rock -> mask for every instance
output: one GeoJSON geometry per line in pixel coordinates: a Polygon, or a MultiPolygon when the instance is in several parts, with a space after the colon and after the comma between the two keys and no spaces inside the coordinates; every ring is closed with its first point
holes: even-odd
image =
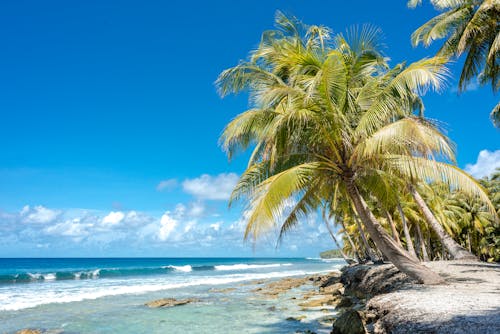
{"type": "Polygon", "coordinates": [[[42,334],[42,331],[38,329],[23,329],[18,331],[14,334],[42,334]]]}
{"type": "Polygon", "coordinates": [[[301,315],[299,316],[292,316],[285,319],[288,321],[295,321],[299,322],[307,317],[305,315],[301,315]]]}
{"type": "Polygon", "coordinates": [[[168,307],[178,306],[187,304],[195,302],[198,302],[199,300],[194,298],[190,298],[178,300],[174,298],[164,298],[157,300],[151,301],[145,304],[147,306],[151,308],[168,307]]]}
{"type": "Polygon", "coordinates": [[[340,301],[340,297],[338,296],[325,295],[318,298],[312,299],[311,299],[305,302],[299,304],[300,307],[306,307],[304,308],[311,307],[317,307],[327,305],[335,305],[340,301]]]}
{"type": "Polygon", "coordinates": [[[210,288],[208,292],[215,293],[226,293],[231,292],[237,290],[234,288],[230,288],[220,289],[212,288],[211,290],[210,288]]]}
{"type": "Polygon", "coordinates": [[[324,286],[321,286],[319,290],[323,293],[327,293],[331,294],[336,295],[342,294],[344,290],[344,287],[342,283],[336,283],[322,287],[324,286]]]}
{"type": "Polygon", "coordinates": [[[343,268],[340,282],[344,284],[345,294],[349,294],[355,296],[360,299],[365,299],[377,295],[395,290],[403,285],[413,281],[409,277],[402,273],[395,267],[391,264],[384,264],[380,265],[356,265],[343,268]]]}
{"type": "Polygon", "coordinates": [[[340,275],[337,273],[331,273],[331,274],[322,279],[321,283],[320,288],[325,288],[331,285],[339,283],[340,279],[340,275]]]}
{"type": "Polygon", "coordinates": [[[337,309],[348,307],[352,306],[353,304],[352,300],[349,297],[343,296],[340,301],[337,305],[337,309]]]}
{"type": "Polygon", "coordinates": [[[257,288],[251,291],[256,292],[263,295],[267,298],[277,298],[279,294],[284,293],[291,289],[296,288],[308,282],[307,276],[302,278],[287,278],[277,281],[272,282],[262,287],[257,288]]]}
{"type": "Polygon", "coordinates": [[[326,327],[328,327],[332,326],[333,322],[336,320],[336,316],[331,315],[327,315],[322,317],[317,320],[319,323],[326,327]]]}
{"type": "Polygon", "coordinates": [[[331,334],[364,334],[366,333],[361,316],[360,316],[359,312],[352,310],[348,310],[340,315],[334,322],[333,327],[331,334]]]}

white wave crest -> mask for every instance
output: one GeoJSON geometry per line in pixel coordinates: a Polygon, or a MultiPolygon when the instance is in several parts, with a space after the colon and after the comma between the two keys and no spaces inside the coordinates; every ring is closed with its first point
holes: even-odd
{"type": "Polygon", "coordinates": [[[56,274],[50,273],[46,273],[48,274],[45,274],[42,276],[44,280],[56,280],[56,274]]]}
{"type": "Polygon", "coordinates": [[[28,273],[28,277],[29,276],[31,280],[38,280],[43,279],[43,275],[39,273],[28,273]]]}
{"type": "Polygon", "coordinates": [[[170,265],[163,268],[165,268],[174,269],[172,270],[183,272],[191,272],[192,270],[192,269],[191,265],[177,266],[170,265]]]}
{"type": "MultiPolygon", "coordinates": [[[[282,271],[280,272],[224,275],[220,277],[206,276],[194,278],[184,282],[173,282],[167,283],[162,279],[151,279],[146,282],[143,280],[135,280],[129,285],[124,286],[122,281],[112,281],[105,285],[91,286],[83,286],[78,283],[78,288],[66,289],[62,289],[58,288],[42,290],[33,287],[22,290],[15,289],[8,291],[4,291],[0,296],[0,311],[10,311],[31,308],[44,304],[76,302],[86,300],[91,300],[109,296],[132,294],[139,294],[157,291],[175,289],[193,286],[199,286],[206,285],[210,286],[227,284],[245,281],[305,275],[319,272],[293,271],[282,271]]],[[[79,281],[73,281],[75,285],[79,281]]]]}

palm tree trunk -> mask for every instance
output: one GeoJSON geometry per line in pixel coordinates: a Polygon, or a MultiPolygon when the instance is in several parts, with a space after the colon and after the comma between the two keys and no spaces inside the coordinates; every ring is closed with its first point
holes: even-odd
{"type": "Polygon", "coordinates": [[[427,246],[427,250],[428,256],[431,261],[434,259],[432,243],[431,235],[431,231],[429,229],[424,237],[425,242],[427,246]]]}
{"type": "Polygon", "coordinates": [[[375,262],[376,260],[374,257],[374,253],[375,253],[371,248],[369,244],[366,236],[363,230],[358,214],[357,213],[354,218],[355,222],[356,222],[361,239],[364,246],[365,252],[365,258],[375,262]]]}
{"type": "Polygon", "coordinates": [[[429,256],[425,245],[425,241],[421,232],[421,230],[419,225],[417,222],[416,227],[417,235],[419,240],[419,244],[421,248],[422,255],[423,261],[429,261],[429,256]]]}
{"type": "Polygon", "coordinates": [[[385,210],[385,214],[388,220],[389,224],[391,228],[391,231],[393,238],[400,247],[402,247],[402,244],[399,238],[399,234],[398,233],[394,222],[391,215],[390,214],[387,210],[385,210]]]}
{"type": "Polygon", "coordinates": [[[448,235],[440,224],[435,217],[423,199],[413,186],[414,185],[409,185],[408,188],[409,190],[423,214],[425,219],[429,225],[434,231],[442,243],[446,248],[452,257],[457,260],[464,259],[476,259],[476,257],[461,246],[457,243],[448,235]]]}
{"type": "Polygon", "coordinates": [[[472,245],[470,233],[468,230],[467,234],[467,238],[468,250],[470,252],[472,252],[472,247],[471,243],[472,245]]]}
{"type": "Polygon", "coordinates": [[[342,256],[347,263],[348,263],[352,262],[350,260],[343,251],[343,250],[333,232],[327,219],[326,220],[325,210],[323,210],[323,219],[326,226],[329,232],[329,233],[333,240],[337,248],[340,252],[342,256]]]}
{"type": "Polygon", "coordinates": [[[407,222],[402,208],[400,203],[398,203],[397,206],[398,211],[401,217],[403,228],[404,233],[406,241],[407,250],[414,258],[418,259],[412,240],[407,222]]]}
{"type": "Polygon", "coordinates": [[[407,252],[403,248],[399,247],[395,241],[390,237],[374,216],[359,192],[357,187],[351,177],[346,176],[344,179],[349,196],[353,203],[360,218],[369,232],[372,239],[378,247],[383,253],[398,269],[412,278],[416,279],[419,283],[428,284],[439,284],[445,282],[440,276],[418,262],[407,252]]]}
{"type": "Polygon", "coordinates": [[[347,230],[346,226],[342,217],[338,217],[338,219],[342,226],[345,234],[352,249],[356,259],[358,263],[359,263],[363,262],[361,260],[360,254],[349,233],[347,230]]]}

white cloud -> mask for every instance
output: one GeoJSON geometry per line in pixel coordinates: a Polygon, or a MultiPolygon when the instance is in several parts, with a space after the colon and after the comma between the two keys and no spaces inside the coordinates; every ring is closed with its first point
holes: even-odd
{"type": "Polygon", "coordinates": [[[93,227],[93,223],[82,223],[78,217],[74,219],[65,221],[48,227],[44,229],[45,233],[52,235],[56,235],[72,237],[75,241],[79,242],[86,236],[90,233],[88,230],[93,227]]]}
{"type": "Polygon", "coordinates": [[[479,154],[477,160],[475,164],[467,164],[464,170],[476,178],[480,178],[491,175],[495,170],[495,169],[500,167],[500,149],[492,152],[487,150],[482,150],[479,154]]]}
{"type": "Polygon", "coordinates": [[[184,233],[188,233],[189,232],[196,226],[196,222],[194,221],[189,221],[184,227],[184,233]]]}
{"type": "Polygon", "coordinates": [[[212,176],[207,174],[204,174],[197,178],[191,179],[186,179],[182,184],[183,190],[188,193],[202,200],[204,199],[209,200],[225,200],[229,199],[231,193],[239,178],[237,174],[233,173],[223,173],[216,176],[212,176]]]}
{"type": "Polygon", "coordinates": [[[51,222],[55,220],[60,215],[61,211],[52,210],[39,205],[32,208],[28,205],[25,205],[19,214],[24,217],[24,221],[28,223],[38,223],[43,224],[51,222]]]}
{"type": "Polygon", "coordinates": [[[112,211],[106,216],[102,219],[102,224],[105,225],[116,225],[120,223],[125,217],[125,215],[123,212],[119,211],[114,212],[112,211]]]}
{"type": "Polygon", "coordinates": [[[156,188],[157,191],[162,191],[171,190],[177,186],[178,184],[178,183],[177,179],[166,179],[168,180],[164,180],[160,181],[156,188]]]}
{"type": "Polygon", "coordinates": [[[211,224],[210,223],[210,228],[211,228],[215,231],[219,231],[221,227],[221,223],[219,222],[211,224]]]}
{"type": "Polygon", "coordinates": [[[174,230],[178,223],[178,221],[172,217],[171,217],[169,212],[167,210],[162,216],[160,220],[160,228],[158,232],[158,238],[162,241],[163,241],[167,240],[174,230]]]}
{"type": "Polygon", "coordinates": [[[152,217],[144,213],[138,212],[133,210],[128,212],[123,220],[124,224],[127,225],[137,226],[144,225],[152,221],[152,217]]]}
{"type": "MultiPolygon", "coordinates": [[[[5,251],[8,245],[30,245],[29,249],[23,248],[25,254],[36,255],[28,251],[33,249],[54,255],[90,256],[108,254],[124,256],[131,255],[150,256],[154,254],[188,256],[208,256],[213,255],[222,256],[230,252],[236,255],[251,254],[252,246],[242,240],[250,212],[245,210],[240,217],[222,215],[217,216],[207,211],[215,209],[217,202],[205,208],[205,203],[200,199],[191,203],[179,204],[159,214],[136,211],[104,211],[85,209],[72,209],[62,210],[50,209],[40,206],[27,206],[15,213],[0,212],[0,253],[5,251]],[[46,222],[42,224],[26,224],[27,221],[34,222],[46,222]],[[39,248],[35,245],[48,245],[39,248]]],[[[310,248],[324,250],[332,247],[328,236],[315,220],[316,216],[301,221],[296,229],[287,234],[280,252],[285,255],[292,251],[296,255],[310,248]]],[[[270,231],[269,235],[257,241],[260,254],[268,256],[276,255],[276,231],[270,231]]],[[[217,177],[211,177],[212,182],[217,177]]]]}
{"type": "Polygon", "coordinates": [[[189,208],[188,215],[191,217],[201,217],[205,212],[205,205],[201,202],[193,202],[195,203],[191,203],[189,208]]]}

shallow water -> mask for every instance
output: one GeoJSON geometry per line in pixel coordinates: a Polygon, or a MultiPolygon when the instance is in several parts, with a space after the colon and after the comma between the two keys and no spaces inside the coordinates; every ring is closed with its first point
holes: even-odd
{"type": "Polygon", "coordinates": [[[311,313],[304,322],[286,321],[287,317],[300,314],[295,302],[286,294],[277,299],[267,300],[251,292],[257,286],[249,283],[259,280],[326,272],[340,268],[345,263],[341,260],[324,261],[317,259],[105,259],[52,260],[41,263],[35,260],[12,264],[14,260],[2,259],[0,263],[0,276],[32,273],[33,279],[19,282],[0,282],[0,332],[11,332],[23,328],[40,328],[52,330],[62,330],[66,333],[289,333],[301,329],[311,329],[311,321],[317,315],[311,313]],[[199,298],[201,302],[170,308],[152,309],[144,306],[144,302],[165,297],[184,298],[192,297],[199,298]],[[115,273],[111,275],[96,275],[85,278],[75,276],[71,279],[69,273],[97,271],[115,273]],[[228,293],[214,292],[209,289],[232,287],[237,289],[228,293]],[[49,274],[50,280],[44,279],[49,274]]]}

